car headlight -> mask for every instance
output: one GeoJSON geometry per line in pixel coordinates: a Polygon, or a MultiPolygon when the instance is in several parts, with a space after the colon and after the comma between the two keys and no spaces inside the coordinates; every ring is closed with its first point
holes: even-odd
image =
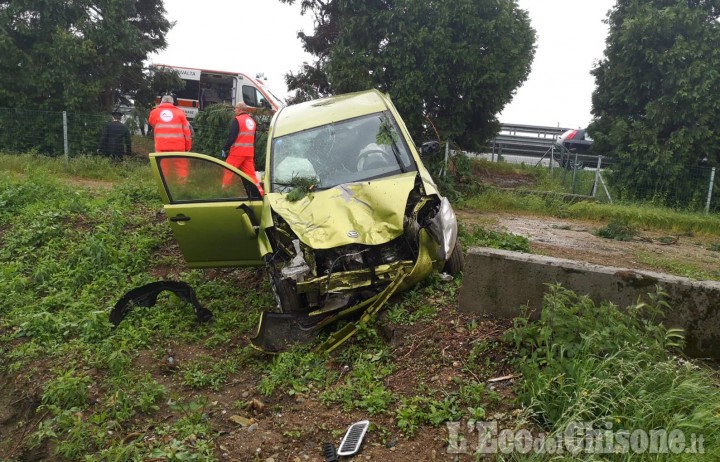
{"type": "Polygon", "coordinates": [[[457,221],[456,216],[447,198],[443,197],[440,201],[440,207],[437,213],[431,220],[427,228],[429,233],[437,243],[441,245],[442,254],[439,258],[445,260],[449,257],[455,245],[457,238],[457,221]]]}

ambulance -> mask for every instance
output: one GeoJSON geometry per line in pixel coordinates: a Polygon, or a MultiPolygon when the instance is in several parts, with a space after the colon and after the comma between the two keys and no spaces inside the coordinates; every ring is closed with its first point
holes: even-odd
{"type": "MultiPolygon", "coordinates": [[[[258,75],[254,78],[245,73],[182,67],[160,64],[155,64],[153,69],[174,69],[185,82],[185,88],[175,93],[177,106],[183,110],[190,121],[194,120],[198,112],[213,104],[223,103],[235,106],[237,102],[242,101],[252,109],[274,113],[286,105],[275,96],[266,84],[263,75],[258,75]]],[[[160,103],[160,95],[155,102],[160,103]]]]}

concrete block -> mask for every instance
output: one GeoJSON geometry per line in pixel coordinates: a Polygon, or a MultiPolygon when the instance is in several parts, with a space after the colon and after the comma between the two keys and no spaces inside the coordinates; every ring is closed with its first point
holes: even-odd
{"type": "Polygon", "coordinates": [[[557,258],[488,248],[471,248],[467,253],[463,283],[459,293],[459,311],[476,312],[492,317],[511,318],[520,314],[521,307],[527,305],[538,315],[548,284],[558,283],[580,295],[587,295],[596,303],[609,301],[621,308],[643,301],[649,301],[647,294],[656,292],[656,287],[660,286],[667,295],[665,299],[671,307],[665,314],[664,325],[668,327],[678,327],[685,330],[687,354],[696,357],[708,357],[720,359],[720,281],[699,281],[661,273],[604,266],[557,258]]]}

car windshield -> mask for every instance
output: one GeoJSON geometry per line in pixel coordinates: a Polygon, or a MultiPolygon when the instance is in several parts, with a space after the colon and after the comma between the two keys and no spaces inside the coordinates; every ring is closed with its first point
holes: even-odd
{"type": "Polygon", "coordinates": [[[418,170],[398,127],[390,113],[384,112],[338,122],[276,138],[272,141],[270,178],[273,192],[287,192],[296,186],[310,183],[315,184],[317,189],[327,189],[342,184],[369,180],[405,172],[418,170]]]}

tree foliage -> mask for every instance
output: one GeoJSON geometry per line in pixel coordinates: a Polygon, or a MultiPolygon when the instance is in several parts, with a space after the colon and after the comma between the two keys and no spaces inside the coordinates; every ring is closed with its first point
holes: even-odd
{"type": "Polygon", "coordinates": [[[169,94],[173,94],[185,88],[186,83],[175,69],[164,67],[152,67],[142,74],[140,85],[134,92],[129,92],[134,98],[134,102],[129,125],[133,125],[135,130],[139,130],[145,135],[145,123],[149,117],[149,113],[156,104],[156,98],[162,95],[169,94]]]}
{"type": "Polygon", "coordinates": [[[110,110],[124,95],[132,95],[144,82],[143,62],[149,53],[166,47],[165,35],[172,25],[166,18],[162,0],[0,0],[0,97],[5,105],[35,109],[95,112],[99,110],[110,110]]]}
{"type": "Polygon", "coordinates": [[[619,0],[608,16],[609,32],[604,59],[592,70],[597,86],[592,98],[594,121],[589,128],[595,140],[594,150],[616,158],[612,180],[631,199],[655,199],[670,205],[682,199],[693,183],[687,172],[701,164],[717,165],[720,161],[720,137],[716,134],[720,122],[720,27],[718,19],[720,0],[619,0]]]}
{"type": "MultiPolygon", "coordinates": [[[[479,148],[499,130],[496,116],[510,101],[516,88],[527,79],[534,54],[535,33],[530,24],[527,12],[518,8],[516,0],[457,0],[450,2],[430,2],[422,0],[301,0],[302,13],[312,12],[316,17],[314,35],[298,34],[305,50],[316,57],[314,64],[306,63],[298,73],[285,76],[288,89],[296,91],[295,101],[374,88],[389,93],[414,136],[451,139],[467,149],[479,148]]],[[[280,0],[292,4],[296,0],[280,0]]]]}
{"type": "Polygon", "coordinates": [[[232,106],[228,104],[214,104],[199,113],[194,121],[194,125],[196,134],[193,140],[193,151],[217,157],[220,157],[220,152],[228,137],[230,124],[234,116],[234,111],[232,106]]]}
{"type": "MultiPolygon", "coordinates": [[[[193,151],[213,156],[218,157],[229,136],[230,124],[235,116],[233,106],[222,103],[210,105],[198,114],[194,122],[195,130],[195,136],[193,140],[193,151]]],[[[254,162],[257,170],[264,170],[265,166],[266,152],[269,124],[272,114],[268,113],[257,112],[251,115],[257,124],[254,143],[254,162]]]]}

